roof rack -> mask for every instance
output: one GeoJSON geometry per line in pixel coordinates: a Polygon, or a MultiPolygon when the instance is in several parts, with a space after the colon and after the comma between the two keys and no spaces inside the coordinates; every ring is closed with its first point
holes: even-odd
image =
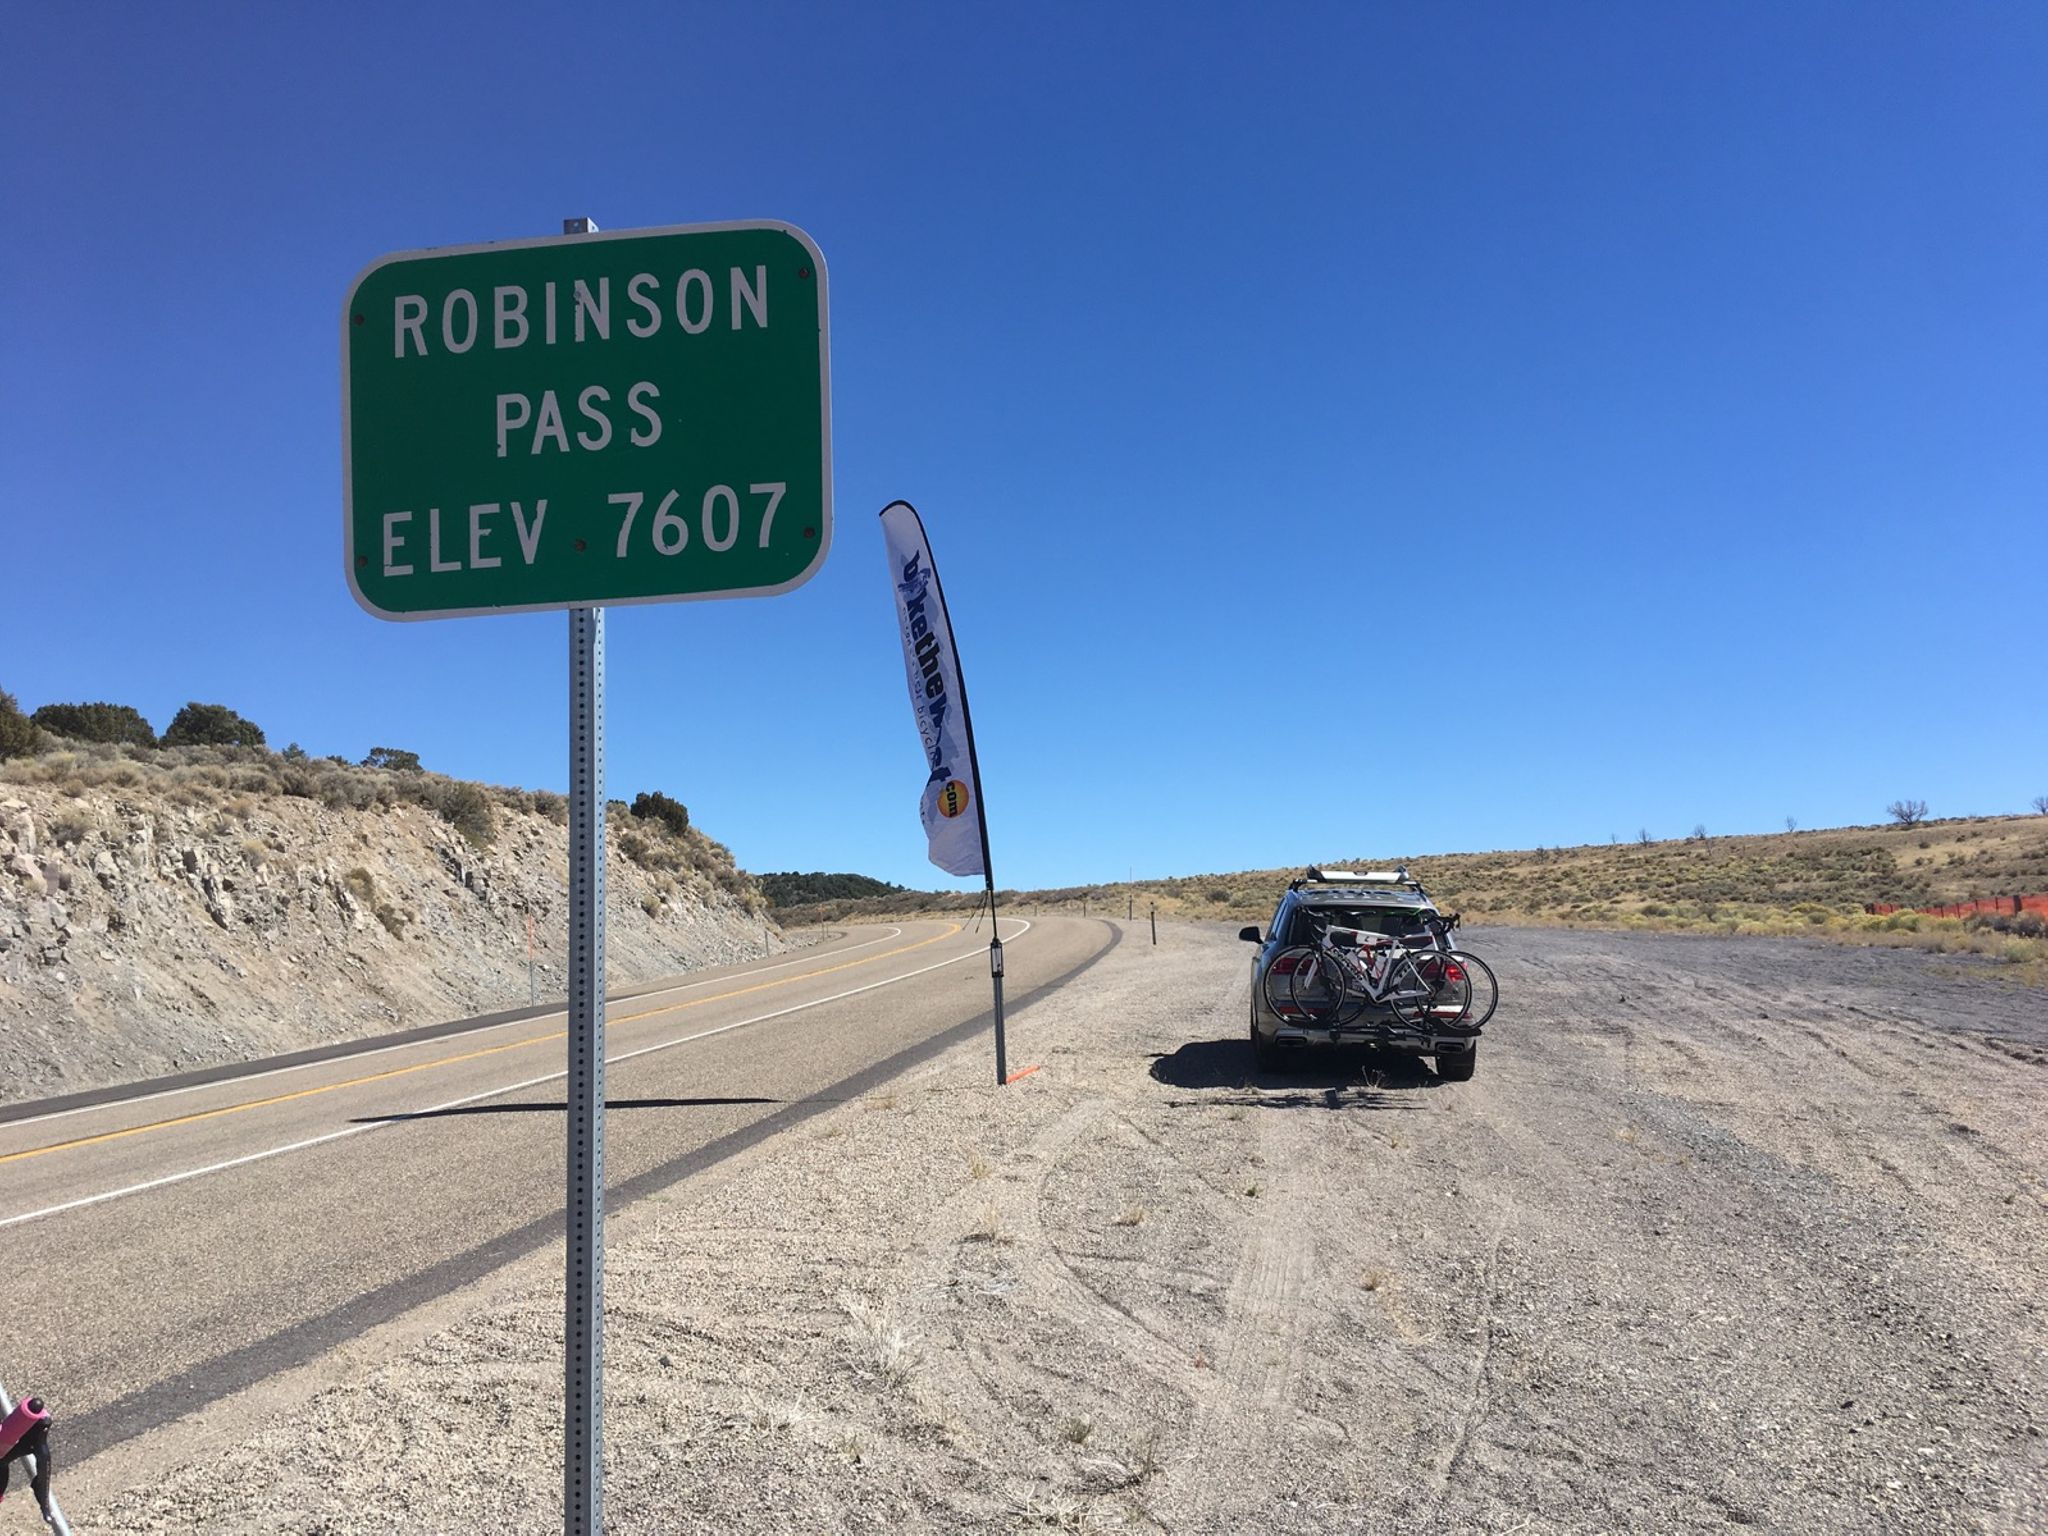
{"type": "Polygon", "coordinates": [[[1342,869],[1326,869],[1312,866],[1300,877],[1290,882],[1289,888],[1294,889],[1313,884],[1362,884],[1405,887],[1423,893],[1422,883],[1410,875],[1408,867],[1404,864],[1395,869],[1357,871],[1342,869]]]}

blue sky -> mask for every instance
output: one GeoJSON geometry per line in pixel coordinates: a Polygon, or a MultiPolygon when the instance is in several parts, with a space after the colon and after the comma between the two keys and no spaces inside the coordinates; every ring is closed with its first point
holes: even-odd
{"type": "Polygon", "coordinates": [[[611,616],[610,793],[665,789],[754,870],[825,867],[935,885],[914,811],[924,771],[905,696],[875,511],[901,495],[926,516],[968,667],[1000,881],[1025,886],[1443,850],[1869,821],[1902,794],[1947,814],[2017,811],[2048,788],[2048,202],[2048,12],[2035,5],[312,6],[12,6],[0,88],[9,212],[0,375],[0,683],[24,703],[112,698],[165,723],[186,699],[221,700],[318,754],[404,746],[451,774],[563,786],[566,621],[559,613],[388,625],[359,611],[341,578],[337,307],[357,271],[386,251],[551,234],[573,213],[611,229],[766,216],[804,226],[830,263],[837,535],[824,570],[787,597],[619,610],[611,616]]]}

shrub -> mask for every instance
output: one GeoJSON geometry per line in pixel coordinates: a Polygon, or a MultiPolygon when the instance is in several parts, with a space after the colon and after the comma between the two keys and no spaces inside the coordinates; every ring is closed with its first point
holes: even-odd
{"type": "Polygon", "coordinates": [[[659,791],[639,793],[631,805],[630,814],[637,818],[658,820],[668,827],[673,834],[680,836],[689,830],[689,813],[684,805],[659,791]]]}
{"type": "Polygon", "coordinates": [[[1917,826],[1928,817],[1928,804],[1923,800],[1902,800],[1893,801],[1886,808],[1887,812],[1900,827],[1909,829],[1917,826]]]}
{"type": "Polygon", "coordinates": [[[41,745],[41,732],[33,722],[21,712],[13,696],[0,689],[0,759],[31,755],[41,745]]]}
{"type": "Polygon", "coordinates": [[[179,712],[163,734],[162,745],[169,747],[209,745],[260,747],[266,743],[260,727],[223,705],[188,702],[179,712]]]}
{"type": "Polygon", "coordinates": [[[402,772],[420,772],[422,767],[419,755],[414,752],[380,746],[372,748],[362,762],[364,767],[402,772]]]}
{"type": "Polygon", "coordinates": [[[436,808],[441,816],[478,847],[488,847],[495,836],[496,827],[494,810],[490,798],[480,786],[466,782],[453,782],[440,792],[436,808]]]}
{"type": "Polygon", "coordinates": [[[761,885],[771,905],[782,906],[841,899],[881,896],[902,892],[903,887],[855,873],[797,872],[779,872],[759,876],[761,885]]]}
{"type": "Polygon", "coordinates": [[[85,741],[108,743],[125,742],[152,749],[157,745],[156,734],[146,719],[133,707],[105,702],[79,704],[51,703],[38,708],[32,717],[34,723],[50,733],[85,741]]]}
{"type": "Polygon", "coordinates": [[[558,793],[546,790],[537,790],[532,793],[531,800],[534,811],[558,826],[567,824],[568,804],[566,797],[558,793]]]}

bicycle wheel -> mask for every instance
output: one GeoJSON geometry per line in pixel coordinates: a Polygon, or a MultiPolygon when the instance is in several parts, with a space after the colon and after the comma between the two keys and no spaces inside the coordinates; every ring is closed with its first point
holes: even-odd
{"type": "Polygon", "coordinates": [[[1447,969],[1454,968],[1463,971],[1469,990],[1469,999],[1456,1027],[1476,1031],[1486,1024],[1495,1010],[1498,1000],[1497,982],[1489,966],[1477,956],[1465,951],[1452,951],[1445,959],[1447,969]]]}
{"type": "Polygon", "coordinates": [[[1395,970],[1388,983],[1385,1002],[1400,1024],[1409,1028],[1456,1027],[1470,1005],[1470,989],[1462,970],[1449,965],[1449,957],[1433,951],[1405,950],[1390,961],[1395,970]]]}
{"type": "Polygon", "coordinates": [[[1262,988],[1269,1011],[1284,1024],[1297,1024],[1310,1021],[1296,1003],[1294,981],[1299,968],[1313,966],[1318,953],[1312,945],[1295,945],[1281,951],[1269,965],[1262,980],[1262,988]]]}
{"type": "Polygon", "coordinates": [[[1362,980],[1347,959],[1327,950],[1318,950],[1311,964],[1296,970],[1294,998],[1309,1021],[1322,1028],[1343,1028],[1357,1018],[1367,1003],[1362,980]]]}

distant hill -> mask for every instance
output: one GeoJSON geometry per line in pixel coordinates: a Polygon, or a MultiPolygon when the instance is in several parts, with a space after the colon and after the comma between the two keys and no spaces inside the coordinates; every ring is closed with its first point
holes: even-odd
{"type": "Polygon", "coordinates": [[[778,908],[825,901],[852,900],[890,895],[903,891],[903,887],[855,873],[783,872],[759,875],[757,879],[770,904],[778,908]]]}

